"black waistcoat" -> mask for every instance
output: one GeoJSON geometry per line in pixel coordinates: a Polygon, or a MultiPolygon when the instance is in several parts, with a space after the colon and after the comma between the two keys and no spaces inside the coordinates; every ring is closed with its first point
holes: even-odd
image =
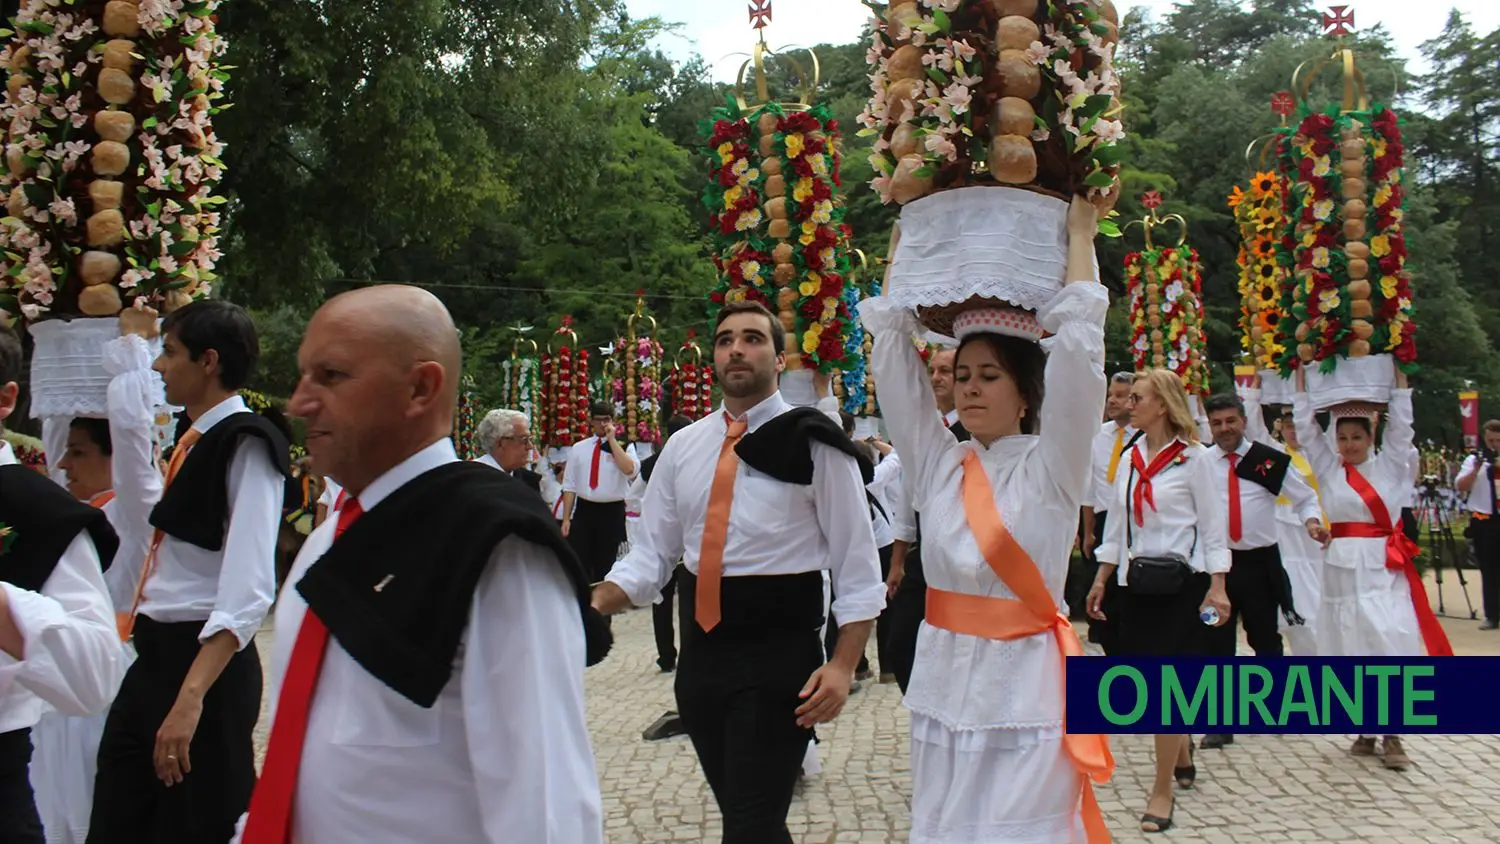
{"type": "Polygon", "coordinates": [[[469,618],[475,590],[497,544],[513,535],[549,551],[566,573],[575,590],[587,646],[587,665],[602,661],[612,642],[608,627],[590,605],[590,584],[579,561],[541,498],[508,474],[474,462],[458,461],[429,471],[404,485],[352,523],[295,586],[344,649],[372,675],[419,706],[431,707],[452,675],[453,664],[469,618]]]}
{"type": "Polygon", "coordinates": [[[229,468],[242,437],[253,438],[263,444],[272,463],[284,477],[289,476],[288,444],[280,432],[267,420],[254,412],[244,411],[226,417],[204,433],[188,454],[175,477],[151,513],[150,524],[173,537],[209,551],[222,551],[229,513],[228,486],[229,468]]]}
{"type": "Polygon", "coordinates": [[[0,580],[29,591],[40,591],[68,547],[81,531],[87,531],[105,568],[109,566],[118,547],[117,536],[102,510],[77,500],[61,486],[32,469],[18,465],[0,465],[0,520],[14,533],[11,547],[0,556],[0,580]]]}
{"type": "Polygon", "coordinates": [[[785,412],[762,424],[753,432],[746,434],[735,447],[736,455],[747,465],[782,482],[810,486],[813,474],[812,441],[821,442],[855,458],[865,485],[873,480],[873,466],[838,425],[822,412],[809,407],[798,407],[785,412]]]}
{"type": "Polygon", "coordinates": [[[523,467],[516,470],[512,475],[518,480],[540,495],[542,475],[523,467]]]}

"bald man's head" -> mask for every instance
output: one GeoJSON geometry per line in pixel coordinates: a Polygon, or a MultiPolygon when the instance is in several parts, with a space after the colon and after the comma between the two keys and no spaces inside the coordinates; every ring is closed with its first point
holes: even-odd
{"type": "Polygon", "coordinates": [[[336,478],[356,495],[365,485],[426,446],[450,435],[456,408],[462,354],[456,329],[444,305],[424,289],[384,284],[342,294],[323,304],[309,323],[299,354],[301,378],[288,410],[307,421],[307,448],[315,469],[336,478]]]}

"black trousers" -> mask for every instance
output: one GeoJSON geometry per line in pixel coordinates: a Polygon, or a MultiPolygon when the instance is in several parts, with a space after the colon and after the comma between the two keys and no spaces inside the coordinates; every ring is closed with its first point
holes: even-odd
{"type": "Polygon", "coordinates": [[[1225,589],[1231,605],[1229,622],[1217,628],[1209,628],[1211,656],[1234,656],[1236,648],[1238,623],[1243,622],[1248,643],[1258,657],[1284,656],[1284,644],[1279,631],[1279,596],[1286,577],[1277,545],[1262,548],[1231,551],[1232,566],[1225,578],[1225,589]]]}
{"type": "MultiPolygon", "coordinates": [[[[825,660],[816,624],[792,630],[779,625],[761,628],[730,629],[729,587],[724,586],[725,620],[712,634],[705,634],[696,622],[693,610],[696,578],[684,570],[678,580],[682,646],[675,682],[678,711],[724,818],[723,844],[792,844],[786,818],[812,730],[797,727],[795,713],[801,688],[825,660]]],[[[729,580],[762,580],[768,578],[725,578],[729,580]]]]}
{"type": "Polygon", "coordinates": [[[916,645],[921,625],[925,619],[926,582],[922,566],[920,544],[910,548],[906,558],[904,578],[880,618],[886,622],[884,656],[880,657],[882,673],[893,673],[903,694],[907,691],[914,663],[916,645]]]}
{"type": "Polygon", "coordinates": [[[570,525],[568,540],[592,581],[596,583],[604,579],[614,564],[621,544],[626,540],[626,526],[625,505],[623,501],[607,502],[595,502],[576,497],[570,525]]]}
{"type": "Polygon", "coordinates": [[[677,662],[678,652],[675,642],[674,619],[674,596],[682,567],[680,563],[663,589],[661,603],[652,605],[653,629],[658,658],[657,665],[664,670],[673,670],[677,662]]]}
{"type": "Polygon", "coordinates": [[[29,777],[29,764],[32,752],[30,728],[0,733],[0,844],[42,844],[45,840],[29,777]]]}
{"type": "Polygon", "coordinates": [[[1482,605],[1485,619],[1492,622],[1500,621],[1500,518],[1493,517],[1486,519],[1472,519],[1469,532],[1481,578],[1482,605]]]}
{"type": "MultiPolygon", "coordinates": [[[[825,634],[825,648],[826,658],[831,661],[836,648],[839,632],[838,618],[830,617],[825,634]]],[[[883,613],[877,618],[876,637],[877,647],[877,657],[883,673],[887,672],[886,663],[881,653],[883,649],[880,644],[883,639],[882,632],[890,625],[883,613]]],[[[892,547],[888,545],[879,550],[883,578],[889,575],[892,547]]],[[[869,672],[869,663],[867,655],[862,654],[856,669],[857,673],[869,672]]],[[[830,602],[837,596],[830,588],[830,602]]]]}
{"type": "MultiPolygon", "coordinates": [[[[1118,584],[1118,572],[1113,576],[1106,581],[1100,611],[1107,617],[1102,620],[1089,618],[1089,640],[1100,646],[1106,655],[1112,656],[1121,654],[1120,640],[1122,605],[1124,588],[1118,584]]],[[[1095,542],[1089,553],[1094,560],[1093,570],[1097,575],[1098,563],[1096,554],[1099,547],[1103,544],[1108,513],[1104,511],[1095,514],[1095,542]]]]}
{"type": "Polygon", "coordinates": [[[255,784],[253,733],[259,715],[262,687],[262,669],[254,642],[233,656],[204,698],[201,717],[190,745],[191,772],[169,789],[156,775],[153,760],[156,734],[174,704],[184,678],[197,655],[203,622],[160,623],[139,615],[135,628],[135,644],[138,654],[107,717],[99,753],[88,844],[203,844],[229,841],[239,817],[246,809],[255,784]]]}

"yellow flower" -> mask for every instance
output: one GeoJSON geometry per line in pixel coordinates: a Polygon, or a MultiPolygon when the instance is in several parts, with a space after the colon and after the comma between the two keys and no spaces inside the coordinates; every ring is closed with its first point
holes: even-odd
{"type": "Polygon", "coordinates": [[[1387,143],[1385,139],[1376,137],[1372,143],[1373,151],[1374,158],[1383,158],[1387,153],[1387,143]]]}
{"type": "Polygon", "coordinates": [[[1311,263],[1313,267],[1321,269],[1329,267],[1330,255],[1329,250],[1324,247],[1318,247],[1313,250],[1311,263]]]}
{"type": "Polygon", "coordinates": [[[1397,287],[1398,281],[1395,276],[1385,275],[1380,280],[1380,288],[1382,296],[1386,299],[1394,299],[1397,295],[1397,287]]]}
{"type": "Polygon", "coordinates": [[[816,233],[817,229],[817,224],[810,221],[806,221],[802,224],[801,229],[802,233],[806,235],[812,235],[816,233]]]}
{"type": "Polygon", "coordinates": [[[1395,349],[1401,342],[1404,323],[1400,321],[1392,321],[1389,325],[1389,339],[1386,348],[1388,350],[1395,349]]]}
{"type": "Polygon", "coordinates": [[[721,165],[726,164],[734,158],[733,151],[733,144],[730,142],[725,142],[716,149],[719,155],[721,165]]]}
{"type": "Polygon", "coordinates": [[[802,133],[798,132],[787,135],[785,139],[785,144],[787,157],[794,159],[800,157],[804,148],[804,139],[802,133]]]}
{"type": "Polygon", "coordinates": [[[1331,171],[1331,165],[1329,156],[1325,155],[1317,158],[1314,162],[1314,166],[1312,172],[1314,176],[1319,177],[1327,176],[1331,171]]]}
{"type": "Polygon", "coordinates": [[[826,177],[829,172],[829,167],[828,156],[824,155],[816,155],[811,160],[812,170],[815,175],[822,177],[826,177]]]}
{"type": "Polygon", "coordinates": [[[839,303],[838,299],[834,297],[826,297],[823,301],[823,309],[820,320],[829,320],[836,316],[839,303]]]}
{"type": "Polygon", "coordinates": [[[735,303],[744,301],[747,296],[746,288],[741,287],[734,287],[727,291],[725,298],[727,302],[735,303]]]}
{"type": "Polygon", "coordinates": [[[1340,299],[1337,290],[1323,290],[1319,296],[1319,310],[1323,313],[1329,313],[1335,310],[1340,304],[1340,299]]]}
{"type": "Polygon", "coordinates": [[[830,267],[834,264],[835,258],[834,250],[831,247],[823,249],[820,253],[820,258],[824,267],[830,267]]]}
{"type": "Polygon", "coordinates": [[[743,188],[739,186],[734,186],[725,191],[723,200],[725,209],[733,208],[736,203],[743,197],[743,188]]]}
{"type": "Polygon", "coordinates": [[[1390,241],[1387,235],[1381,234],[1372,238],[1370,242],[1370,250],[1372,255],[1377,258],[1381,258],[1390,254],[1390,241]]]}
{"type": "Polygon", "coordinates": [[[1390,183],[1382,183],[1377,189],[1374,196],[1374,203],[1377,208],[1390,202],[1392,195],[1392,189],[1390,183]]]}
{"type": "Polygon", "coordinates": [[[1326,221],[1332,218],[1335,207],[1333,200],[1320,200],[1314,206],[1314,215],[1318,221],[1326,221]]]}
{"type": "Polygon", "coordinates": [[[736,225],[736,231],[746,231],[759,225],[762,219],[762,212],[758,209],[750,209],[739,216],[736,225]]]}
{"type": "Polygon", "coordinates": [[[820,340],[820,335],[822,327],[820,323],[814,323],[809,325],[802,338],[802,347],[804,354],[810,355],[817,350],[820,340]]]}
{"type": "Polygon", "coordinates": [[[741,268],[742,276],[747,280],[753,280],[755,284],[760,284],[759,274],[762,266],[757,261],[751,260],[742,263],[741,268]]]}
{"type": "Polygon", "coordinates": [[[804,201],[812,195],[813,187],[813,181],[811,177],[802,177],[796,184],[794,188],[793,195],[794,200],[799,203],[804,201]]]}
{"type": "Polygon", "coordinates": [[[816,274],[810,274],[809,278],[801,283],[799,287],[799,293],[804,297],[810,297],[815,295],[820,291],[822,286],[820,280],[816,274]]]}
{"type": "Polygon", "coordinates": [[[833,205],[831,200],[822,200],[815,205],[813,214],[809,222],[820,224],[828,224],[831,220],[831,213],[833,209],[833,205]]]}
{"type": "Polygon", "coordinates": [[[1302,245],[1306,248],[1312,248],[1317,242],[1317,232],[1309,229],[1304,235],[1302,239],[1302,245]]]}

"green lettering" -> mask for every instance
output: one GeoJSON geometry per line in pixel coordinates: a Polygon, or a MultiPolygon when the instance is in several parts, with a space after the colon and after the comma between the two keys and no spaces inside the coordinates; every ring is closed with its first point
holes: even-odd
{"type": "Polygon", "coordinates": [[[1234,724],[1233,713],[1234,689],[1234,665],[1227,664],[1222,667],[1223,694],[1222,699],[1222,721],[1217,721],[1211,717],[1209,726],[1228,726],[1234,724]]]}
{"type": "Polygon", "coordinates": [[[1149,698],[1146,680],[1139,670],[1129,666],[1117,665],[1108,669],[1101,679],[1098,695],[1101,714],[1112,724],[1119,726],[1128,726],[1137,722],[1147,709],[1149,698]],[[1114,680],[1119,677],[1127,677],[1135,684],[1136,702],[1134,708],[1123,716],[1114,709],[1110,700],[1110,692],[1114,680]]]}
{"type": "Polygon", "coordinates": [[[1415,713],[1413,704],[1417,702],[1434,702],[1436,693],[1431,690],[1417,690],[1414,685],[1415,677],[1433,677],[1435,673],[1435,666],[1426,666],[1404,666],[1402,671],[1403,679],[1403,726],[1437,726],[1438,720],[1436,715],[1419,715],[1415,713]]]}
{"type": "Polygon", "coordinates": [[[1331,697],[1338,698],[1345,713],[1354,725],[1360,726],[1364,725],[1363,706],[1363,672],[1361,667],[1355,666],[1354,691],[1352,699],[1334,667],[1323,665],[1321,675],[1322,694],[1321,698],[1322,720],[1323,724],[1330,724],[1334,721],[1331,711],[1331,697]]]}
{"type": "Polygon", "coordinates": [[[1391,725],[1390,714],[1390,681],[1400,673],[1400,667],[1391,665],[1378,665],[1376,666],[1365,666],[1365,676],[1378,678],[1377,693],[1377,719],[1375,723],[1380,726],[1387,726],[1391,725]]]}
{"type": "Polygon", "coordinates": [[[1289,670],[1277,725],[1284,727],[1288,725],[1290,715],[1295,712],[1307,716],[1307,726],[1314,727],[1319,726],[1318,714],[1308,668],[1304,665],[1292,665],[1289,670]]]}
{"type": "Polygon", "coordinates": [[[1196,726],[1200,709],[1206,700],[1209,720],[1214,720],[1217,695],[1217,685],[1214,669],[1210,667],[1200,672],[1196,686],[1190,703],[1186,700],[1185,693],[1174,666],[1163,665],[1162,681],[1164,690],[1161,723],[1165,726],[1173,723],[1172,714],[1174,710],[1181,714],[1183,727],[1196,726]]]}
{"type": "Polygon", "coordinates": [[[1262,666],[1254,664],[1240,664],[1239,674],[1240,695],[1237,726],[1248,726],[1250,722],[1250,710],[1252,706],[1258,710],[1261,724],[1272,724],[1276,722],[1264,702],[1271,692],[1274,684],[1270,671],[1262,666]],[[1260,688],[1252,692],[1250,681],[1253,677],[1260,681],[1260,688]]]}

